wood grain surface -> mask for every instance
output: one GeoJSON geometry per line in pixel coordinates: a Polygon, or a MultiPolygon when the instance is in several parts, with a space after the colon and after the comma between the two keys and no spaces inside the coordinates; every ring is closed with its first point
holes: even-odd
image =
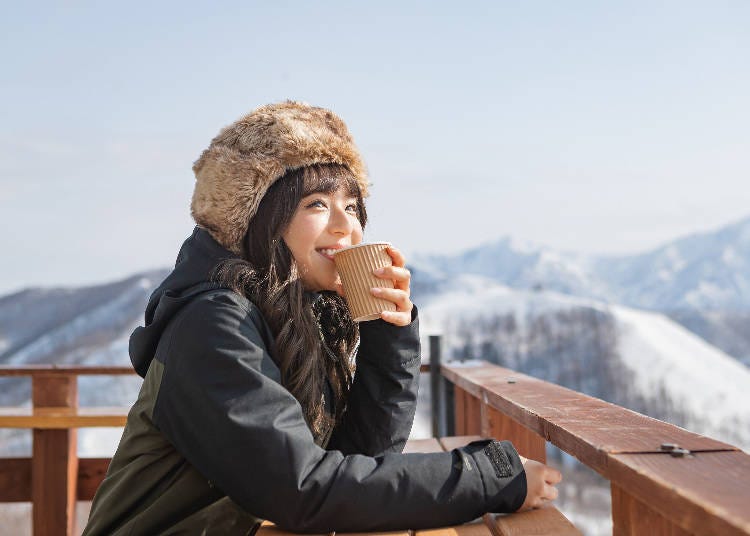
{"type": "Polygon", "coordinates": [[[470,366],[466,363],[459,366],[442,365],[443,372],[450,381],[454,381],[464,391],[481,398],[492,408],[504,414],[559,447],[606,476],[607,455],[621,453],[659,452],[662,443],[671,443],[692,451],[739,450],[733,446],[683,429],[586,395],[487,363],[470,366]]]}
{"type": "Polygon", "coordinates": [[[699,452],[687,457],[673,457],[668,454],[618,454],[611,457],[610,472],[617,487],[621,489],[686,531],[698,534],[714,534],[729,535],[750,533],[750,482],[746,477],[750,472],[750,456],[740,451],[727,452],[699,452]]]}
{"type": "Polygon", "coordinates": [[[613,509],[615,532],[625,534],[661,534],[680,535],[686,532],[697,534],[750,534],[750,456],[733,446],[689,431],[583,394],[487,363],[442,364],[442,373],[465,393],[470,393],[485,404],[482,414],[484,435],[494,428],[500,429],[500,435],[513,435],[512,427],[517,425],[539,435],[594,469],[612,482],[613,495],[617,494],[613,509]],[[688,456],[673,457],[661,447],[666,444],[676,445],[691,452],[688,456]],[[510,421],[509,429],[503,431],[503,418],[510,421]],[[504,414],[498,421],[493,412],[504,414]]]}
{"type": "Polygon", "coordinates": [[[132,367],[126,366],[103,366],[69,365],[39,364],[41,365],[26,365],[22,367],[18,367],[9,365],[0,365],[0,376],[24,376],[47,375],[136,375],[135,371],[132,367]]]}
{"type": "Polygon", "coordinates": [[[483,521],[479,520],[477,521],[455,526],[424,530],[418,530],[414,531],[414,536],[492,536],[491,531],[483,521]]]}
{"type": "Polygon", "coordinates": [[[616,485],[612,485],[612,504],[613,532],[614,536],[639,536],[645,534],[652,536],[688,536],[692,534],[685,531],[654,510],[624,491],[616,485]]]}
{"type": "Polygon", "coordinates": [[[0,407],[0,427],[7,428],[50,429],[66,429],[86,427],[121,427],[125,425],[130,408],[122,407],[76,407],[0,407]]]}
{"type": "MultiPolygon", "coordinates": [[[[78,474],[77,433],[76,429],[63,429],[45,430],[35,427],[33,431],[31,484],[32,500],[32,516],[35,536],[72,535],[75,531],[75,511],[78,474]]],[[[75,377],[42,375],[33,377],[32,384],[32,403],[36,411],[44,411],[51,407],[67,406],[73,411],[78,401],[77,381],[75,377]]]]}
{"type": "Polygon", "coordinates": [[[581,532],[561,513],[553,506],[549,504],[541,508],[509,515],[505,514],[497,515],[489,514],[485,516],[485,522],[494,536],[532,536],[545,535],[568,536],[581,536],[581,532]]]}

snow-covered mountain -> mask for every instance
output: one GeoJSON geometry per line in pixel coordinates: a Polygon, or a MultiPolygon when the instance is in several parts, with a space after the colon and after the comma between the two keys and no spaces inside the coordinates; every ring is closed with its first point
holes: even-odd
{"type": "Polygon", "coordinates": [[[448,357],[480,357],[619,404],[750,450],[750,369],[662,314],[544,290],[513,289],[485,277],[465,275],[456,277],[453,290],[426,299],[419,310],[424,331],[445,334],[448,357]]]}
{"type": "Polygon", "coordinates": [[[725,311],[690,309],[683,309],[683,310],[667,312],[669,316],[692,332],[731,355],[750,367],[750,311],[739,311],[729,310],[725,311]]]}
{"type": "MultiPolygon", "coordinates": [[[[0,364],[19,366],[38,363],[130,365],[128,354],[128,338],[133,329],[142,322],[145,307],[150,293],[167,274],[168,270],[154,270],[132,276],[124,280],[102,285],[74,288],[33,288],[0,297],[0,364]]],[[[82,406],[128,406],[135,400],[141,381],[137,376],[84,376],[79,379],[79,399],[82,406]]],[[[79,450],[82,454],[94,456],[111,456],[121,434],[120,429],[82,429],[79,435],[79,450]]],[[[0,378],[0,406],[26,405],[30,403],[31,391],[30,380],[18,378],[0,378]]],[[[0,452],[5,456],[30,455],[30,433],[26,430],[0,429],[0,452]]]]}
{"type": "Polygon", "coordinates": [[[507,238],[453,256],[423,255],[413,259],[415,267],[430,275],[434,283],[445,282],[455,275],[468,273],[485,276],[513,288],[543,288],[649,310],[668,311],[688,309],[750,311],[750,217],[715,231],[685,237],[643,254],[615,257],[584,255],[560,251],[507,238]]]}
{"type": "Polygon", "coordinates": [[[750,366],[750,331],[747,327],[750,316],[750,217],[715,231],[686,236],[647,253],[618,257],[585,255],[561,251],[508,238],[454,255],[419,255],[412,259],[415,284],[413,294],[417,301],[451,289],[457,276],[467,274],[483,276],[495,282],[517,289],[543,289],[641,309],[662,312],[724,351],[750,366]]]}
{"type": "Polygon", "coordinates": [[[91,362],[113,364],[124,364],[128,362],[120,353],[112,354],[105,351],[117,338],[130,331],[142,317],[148,297],[155,287],[168,272],[164,270],[156,270],[132,276],[124,280],[108,284],[75,288],[30,288],[0,298],[0,363],[8,365],[39,363],[82,363],[91,362]]]}

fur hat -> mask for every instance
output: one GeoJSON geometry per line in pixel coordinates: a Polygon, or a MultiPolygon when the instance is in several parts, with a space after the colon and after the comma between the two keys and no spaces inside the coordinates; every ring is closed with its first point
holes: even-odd
{"type": "Polygon", "coordinates": [[[363,197],[367,196],[368,184],[366,168],[347,128],[341,119],[329,110],[293,101],[261,106],[220,131],[193,166],[196,182],[191,204],[191,213],[196,223],[205,228],[224,247],[237,254],[242,250],[241,244],[249,223],[269,187],[289,170],[310,165],[332,163],[345,165],[358,181],[363,197]]]}

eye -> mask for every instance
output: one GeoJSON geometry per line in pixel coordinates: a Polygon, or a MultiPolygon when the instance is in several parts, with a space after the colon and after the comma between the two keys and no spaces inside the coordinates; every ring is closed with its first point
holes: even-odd
{"type": "Polygon", "coordinates": [[[305,205],[305,208],[327,208],[327,206],[325,202],[321,199],[314,199],[305,205]]]}
{"type": "Polygon", "coordinates": [[[346,210],[347,211],[356,214],[358,213],[358,204],[356,203],[351,203],[347,205],[346,210]]]}

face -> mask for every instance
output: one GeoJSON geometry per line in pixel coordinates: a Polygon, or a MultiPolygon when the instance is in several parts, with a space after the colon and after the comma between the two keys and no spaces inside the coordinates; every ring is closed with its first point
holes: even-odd
{"type": "Polygon", "coordinates": [[[314,193],[302,198],[289,225],[281,236],[291,252],[299,269],[302,282],[307,290],[316,291],[328,290],[334,291],[340,280],[333,261],[333,252],[338,249],[358,244],[362,241],[363,233],[357,214],[357,198],[350,195],[342,187],[334,192],[328,193],[314,193]]]}

